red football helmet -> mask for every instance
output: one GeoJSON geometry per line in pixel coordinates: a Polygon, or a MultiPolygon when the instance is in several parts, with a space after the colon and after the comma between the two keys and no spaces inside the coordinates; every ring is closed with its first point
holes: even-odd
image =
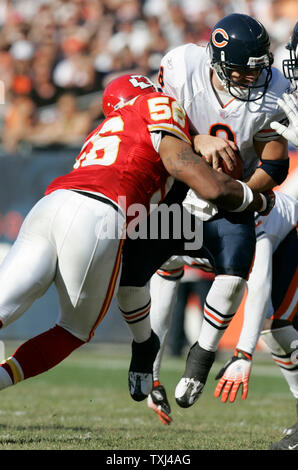
{"type": "Polygon", "coordinates": [[[150,79],[145,76],[136,74],[126,74],[112,80],[107,86],[104,91],[102,99],[102,106],[105,117],[106,117],[118,106],[126,102],[139,95],[156,92],[157,88],[150,79]]]}

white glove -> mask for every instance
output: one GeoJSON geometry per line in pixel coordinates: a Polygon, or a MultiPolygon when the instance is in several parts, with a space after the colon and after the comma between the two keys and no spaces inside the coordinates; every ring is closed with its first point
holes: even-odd
{"type": "Polygon", "coordinates": [[[218,398],[221,394],[221,401],[226,402],[228,398],[231,403],[235,401],[239,387],[242,385],[242,400],[246,400],[248,393],[248,386],[252,365],[251,355],[239,350],[236,350],[233,357],[221,370],[216,377],[216,379],[220,379],[214,391],[214,396],[218,398]]]}
{"type": "Polygon", "coordinates": [[[285,126],[276,121],[272,122],[270,125],[272,129],[276,130],[276,132],[292,143],[294,145],[298,148],[298,104],[297,99],[294,94],[289,94],[283,93],[283,99],[278,99],[278,104],[284,111],[287,116],[289,123],[288,127],[285,126]]]}

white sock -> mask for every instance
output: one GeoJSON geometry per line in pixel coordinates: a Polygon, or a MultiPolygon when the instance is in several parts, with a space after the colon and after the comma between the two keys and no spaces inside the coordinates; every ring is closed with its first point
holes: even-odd
{"type": "Polygon", "coordinates": [[[198,342],[201,347],[209,351],[216,351],[220,340],[225,331],[228,327],[242,300],[244,294],[246,283],[244,279],[237,276],[220,275],[216,276],[208,293],[204,307],[204,316],[198,342]]]}
{"type": "Polygon", "coordinates": [[[124,319],[128,327],[131,332],[135,342],[140,343],[146,341],[151,335],[150,311],[151,303],[149,289],[146,287],[124,286],[119,287],[117,295],[118,305],[124,319]]]}
{"type": "Polygon", "coordinates": [[[150,315],[151,319],[151,325],[154,332],[158,335],[160,342],[160,349],[156,357],[153,368],[153,378],[155,381],[160,379],[160,369],[168,332],[170,328],[173,310],[176,302],[178,289],[180,280],[169,280],[157,274],[154,274],[151,279],[150,285],[151,303],[151,311],[150,315]]]}

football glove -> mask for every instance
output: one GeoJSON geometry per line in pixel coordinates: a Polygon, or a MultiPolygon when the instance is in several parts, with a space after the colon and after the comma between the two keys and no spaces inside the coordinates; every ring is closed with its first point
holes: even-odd
{"type": "Polygon", "coordinates": [[[246,400],[248,393],[248,385],[252,364],[252,355],[236,349],[234,355],[219,372],[215,378],[216,380],[220,379],[214,391],[214,396],[218,398],[221,394],[221,401],[226,402],[228,398],[231,403],[235,401],[240,385],[242,385],[242,400],[246,400]]]}
{"type": "Polygon", "coordinates": [[[170,425],[173,420],[170,416],[171,408],[167,398],[166,389],[161,385],[159,381],[155,381],[154,386],[152,390],[147,399],[147,403],[148,407],[152,409],[156,413],[160,420],[164,425],[170,425]]]}
{"type": "Polygon", "coordinates": [[[289,122],[289,126],[285,126],[276,121],[272,122],[270,125],[272,129],[276,130],[276,132],[292,143],[296,148],[298,145],[298,104],[296,96],[292,94],[288,94],[284,93],[283,95],[283,99],[278,99],[277,101],[279,105],[283,110],[287,116],[289,122]]]}

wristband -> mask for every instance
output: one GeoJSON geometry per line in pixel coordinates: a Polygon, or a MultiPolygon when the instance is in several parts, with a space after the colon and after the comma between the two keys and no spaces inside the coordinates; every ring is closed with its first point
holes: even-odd
{"type": "Polygon", "coordinates": [[[267,208],[268,204],[267,199],[264,194],[260,193],[259,194],[262,200],[262,205],[260,209],[257,211],[260,213],[264,212],[267,208]]]}
{"type": "Polygon", "coordinates": [[[243,200],[241,205],[237,208],[231,211],[232,212],[241,212],[245,210],[253,201],[254,197],[252,190],[250,189],[248,185],[243,182],[239,180],[235,180],[238,182],[242,185],[244,194],[243,195],[243,200]]]}
{"type": "Polygon", "coordinates": [[[273,208],[275,204],[275,196],[274,191],[270,190],[260,194],[262,201],[262,206],[257,212],[261,215],[268,215],[273,208]]]}

